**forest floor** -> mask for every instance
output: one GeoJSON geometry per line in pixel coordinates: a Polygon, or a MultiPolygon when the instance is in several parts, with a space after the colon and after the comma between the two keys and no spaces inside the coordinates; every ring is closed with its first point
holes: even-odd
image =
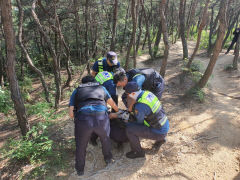
{"type": "MultiPolygon", "coordinates": [[[[180,80],[182,63],[182,46],[180,41],[175,44],[171,45],[166,74],[165,78],[166,86],[162,101],[165,110],[170,121],[170,130],[167,138],[167,142],[156,152],[151,148],[154,141],[141,139],[141,143],[146,152],[146,157],[132,160],[125,157],[125,153],[130,150],[129,143],[124,144],[123,150],[116,150],[116,144],[111,145],[115,163],[106,167],[102,155],[100,142],[98,139],[98,147],[88,145],[84,177],[78,177],[74,169],[74,151],[69,152],[68,160],[69,164],[68,168],[57,173],[56,179],[66,179],[70,180],[81,179],[101,180],[126,179],[167,179],[176,180],[180,179],[195,180],[203,180],[207,179],[214,180],[227,180],[229,179],[240,180],[240,96],[239,92],[240,88],[240,71],[225,71],[224,67],[232,62],[233,57],[231,50],[230,55],[220,54],[207,87],[203,89],[206,94],[204,103],[200,103],[195,100],[183,98],[182,96],[191,84],[187,80],[184,84],[180,84],[180,80]]],[[[60,121],[63,124],[61,137],[68,139],[73,138],[74,128],[73,121],[69,120],[66,114],[60,121]]],[[[150,67],[160,71],[160,61],[149,61],[147,55],[142,55],[137,58],[137,67],[150,67]]],[[[210,60],[205,54],[201,53],[194,59],[200,62],[205,68],[210,60]]],[[[62,110],[67,110],[68,97],[61,103],[62,110]]],[[[195,43],[188,42],[190,55],[194,47],[195,43]]],[[[1,161],[1,168],[5,165],[1,161]]]]}

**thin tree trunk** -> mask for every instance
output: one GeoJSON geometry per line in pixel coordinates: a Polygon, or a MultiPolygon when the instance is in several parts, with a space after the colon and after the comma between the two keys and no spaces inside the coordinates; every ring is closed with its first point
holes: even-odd
{"type": "Polygon", "coordinates": [[[206,2],[203,13],[201,22],[198,32],[197,42],[192,55],[188,62],[187,66],[185,67],[190,68],[192,62],[198,50],[200,43],[202,30],[203,30],[206,24],[208,14],[207,9],[208,11],[208,5],[210,1],[211,0],[206,0],[206,2]]]}
{"type": "Polygon", "coordinates": [[[110,50],[115,51],[115,47],[116,35],[117,18],[118,12],[118,0],[115,0],[114,3],[113,19],[112,34],[112,36],[110,50]]]}
{"type": "Polygon", "coordinates": [[[23,27],[22,28],[23,22],[24,12],[23,12],[21,4],[21,0],[17,0],[17,4],[19,11],[19,29],[18,38],[20,39],[18,39],[23,52],[24,52],[27,62],[28,63],[30,68],[38,75],[41,81],[42,85],[44,89],[45,97],[47,102],[50,103],[49,95],[49,91],[45,81],[44,78],[44,76],[42,72],[33,64],[32,60],[29,55],[23,43],[22,39],[22,35],[23,27]]]}
{"type": "Polygon", "coordinates": [[[145,9],[144,5],[143,0],[140,0],[142,8],[144,18],[145,18],[146,29],[146,33],[148,41],[149,54],[152,60],[154,60],[153,53],[152,52],[151,41],[149,29],[149,23],[145,9]]]}
{"type": "Polygon", "coordinates": [[[89,64],[87,66],[88,75],[89,73],[90,75],[90,66],[88,61],[89,59],[89,54],[88,39],[88,16],[90,15],[89,12],[89,1],[87,0],[85,2],[85,9],[84,13],[85,23],[85,63],[89,64]]]}
{"type": "Polygon", "coordinates": [[[200,80],[196,85],[195,87],[198,88],[203,88],[206,84],[208,80],[211,75],[216,62],[219,54],[221,51],[222,42],[225,34],[226,26],[226,7],[228,3],[229,0],[221,0],[220,8],[219,13],[219,26],[218,30],[217,39],[214,47],[213,54],[210,59],[210,61],[206,70],[203,76],[200,80]]]}
{"type": "Polygon", "coordinates": [[[168,37],[167,24],[164,12],[165,4],[166,4],[166,0],[162,0],[160,6],[160,14],[162,27],[163,37],[165,47],[164,52],[164,58],[163,58],[161,67],[160,72],[161,76],[164,77],[165,75],[166,70],[167,62],[169,51],[169,44],[168,37]]]}
{"type": "Polygon", "coordinates": [[[142,32],[142,9],[138,20],[138,27],[139,31],[136,44],[136,53],[138,53],[138,51],[140,44],[142,32]]]}
{"type": "Polygon", "coordinates": [[[2,21],[4,32],[5,37],[6,49],[7,54],[6,55],[7,59],[6,66],[7,77],[8,77],[11,94],[11,97],[14,103],[14,105],[19,125],[21,130],[21,134],[26,137],[26,135],[29,130],[29,126],[28,122],[25,108],[21,95],[16,75],[15,68],[16,49],[15,48],[15,36],[13,28],[11,9],[11,0],[6,0],[2,1],[2,0],[0,2],[1,11],[2,21]]]}
{"type": "Polygon", "coordinates": [[[186,27],[187,31],[187,38],[188,40],[190,31],[193,21],[193,20],[195,16],[195,12],[197,5],[198,1],[197,0],[193,0],[192,5],[192,6],[191,10],[189,14],[189,19],[188,17],[189,20],[187,22],[187,29],[186,27]]]}
{"type": "Polygon", "coordinates": [[[185,27],[184,12],[184,6],[185,2],[184,4],[185,1],[184,0],[180,0],[179,16],[180,28],[180,34],[182,42],[183,50],[183,59],[188,59],[188,51],[187,42],[185,36],[185,27]]]}
{"type": "Polygon", "coordinates": [[[238,70],[238,63],[239,53],[240,47],[239,49],[240,43],[240,39],[239,37],[236,43],[236,45],[234,51],[235,57],[234,55],[233,64],[233,68],[234,70],[238,70]]]}
{"type": "Polygon", "coordinates": [[[48,46],[49,51],[53,59],[53,67],[55,82],[56,87],[55,102],[55,108],[57,109],[59,106],[59,104],[61,96],[61,80],[60,69],[58,59],[55,51],[53,45],[52,45],[50,40],[48,36],[45,32],[44,29],[39,20],[36,13],[35,14],[35,9],[37,0],[33,0],[32,7],[32,15],[34,19],[36,24],[37,24],[39,29],[42,34],[44,39],[48,46]]]}
{"type": "Polygon", "coordinates": [[[125,40],[125,37],[127,25],[129,10],[129,8],[130,6],[128,2],[126,17],[125,18],[124,28],[123,33],[122,39],[123,38],[121,43],[120,52],[122,52],[125,40]]]}
{"type": "Polygon", "coordinates": [[[72,74],[71,70],[69,66],[71,60],[70,59],[70,50],[64,38],[61,28],[60,22],[57,14],[55,12],[56,23],[57,27],[57,31],[60,38],[60,40],[62,43],[65,49],[66,53],[64,53],[64,55],[66,58],[67,59],[66,64],[66,68],[68,76],[68,78],[65,84],[62,89],[62,91],[63,93],[63,89],[66,87],[69,87],[70,85],[70,83],[72,79],[72,74]]]}
{"type": "MultiPolygon", "coordinates": [[[[136,4],[135,0],[132,0],[131,3],[131,13],[133,26],[131,38],[129,43],[126,57],[125,69],[127,70],[129,65],[129,58],[131,49],[133,46],[133,53],[134,51],[133,55],[136,56],[135,53],[135,42],[136,26],[136,10],[135,6],[136,4]]],[[[136,66],[136,64],[133,65],[136,66]]]]}
{"type": "Polygon", "coordinates": [[[154,44],[153,53],[154,58],[156,58],[157,53],[159,49],[159,44],[161,39],[162,29],[162,25],[160,20],[158,27],[158,29],[156,39],[154,44]]]}

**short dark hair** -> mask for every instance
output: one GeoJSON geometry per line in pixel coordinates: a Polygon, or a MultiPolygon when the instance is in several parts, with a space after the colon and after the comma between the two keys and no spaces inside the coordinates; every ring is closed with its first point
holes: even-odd
{"type": "Polygon", "coordinates": [[[113,80],[116,85],[119,81],[123,81],[126,76],[127,75],[123,72],[119,72],[119,73],[114,74],[114,76],[113,80]]]}
{"type": "Polygon", "coordinates": [[[82,78],[82,82],[83,84],[86,83],[92,82],[96,82],[95,78],[93,76],[89,75],[86,76],[82,78]]]}

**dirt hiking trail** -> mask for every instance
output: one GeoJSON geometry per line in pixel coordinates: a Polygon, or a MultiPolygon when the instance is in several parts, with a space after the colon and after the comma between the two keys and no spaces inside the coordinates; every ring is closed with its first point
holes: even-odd
{"type": "MultiPolygon", "coordinates": [[[[166,82],[166,88],[162,100],[165,109],[170,121],[170,130],[167,138],[167,142],[160,148],[158,152],[154,152],[151,148],[154,141],[148,140],[142,140],[141,143],[146,152],[146,157],[132,160],[125,157],[125,153],[130,150],[129,143],[124,144],[123,150],[116,150],[116,144],[113,143],[113,155],[115,159],[115,163],[105,168],[101,150],[100,141],[97,148],[88,144],[87,157],[84,176],[80,177],[76,176],[74,169],[74,158],[72,161],[72,172],[68,180],[83,179],[99,180],[138,179],[163,179],[180,180],[184,179],[191,180],[240,180],[240,100],[233,97],[239,97],[240,85],[240,71],[228,72],[224,71],[224,66],[232,63],[233,55],[225,55],[221,53],[218,59],[208,86],[205,90],[207,94],[204,103],[183,99],[181,96],[188,87],[188,83],[180,86],[180,77],[182,61],[182,50],[181,42],[171,45],[166,74],[165,78],[166,82]]],[[[160,61],[149,62],[147,55],[138,57],[138,67],[151,67],[159,71],[160,67],[160,61]]],[[[73,123],[71,122],[66,126],[64,131],[66,135],[73,136],[73,123]]],[[[200,61],[206,67],[210,59],[199,55],[194,59],[200,61]]],[[[189,47],[190,55],[194,47],[195,43],[189,42],[189,47]]]]}

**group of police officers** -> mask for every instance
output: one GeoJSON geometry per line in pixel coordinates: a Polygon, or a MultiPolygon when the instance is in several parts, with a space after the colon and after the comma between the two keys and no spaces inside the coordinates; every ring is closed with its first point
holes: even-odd
{"type": "Polygon", "coordinates": [[[158,148],[165,142],[165,138],[169,129],[169,122],[162,105],[160,101],[164,88],[164,80],[159,73],[154,70],[149,68],[139,69],[132,69],[126,72],[120,66],[116,52],[110,51],[105,58],[97,60],[92,68],[92,76],[86,76],[82,78],[82,83],[73,92],[70,98],[69,109],[69,114],[71,118],[74,118],[75,128],[76,154],[76,161],[75,166],[77,173],[79,176],[84,174],[85,158],[87,145],[89,141],[95,146],[97,143],[97,139],[99,136],[102,146],[102,151],[106,164],[110,164],[114,161],[112,157],[110,138],[118,143],[118,147],[122,146],[122,143],[129,142],[131,147],[131,151],[126,153],[126,157],[132,159],[146,156],[145,153],[141,147],[139,138],[142,138],[156,140],[154,147],[158,148]],[[122,100],[126,107],[126,111],[118,108],[118,97],[116,89],[118,85],[125,91],[122,96],[122,100]],[[111,106],[112,110],[111,112],[108,111],[107,104],[111,106]]]}

